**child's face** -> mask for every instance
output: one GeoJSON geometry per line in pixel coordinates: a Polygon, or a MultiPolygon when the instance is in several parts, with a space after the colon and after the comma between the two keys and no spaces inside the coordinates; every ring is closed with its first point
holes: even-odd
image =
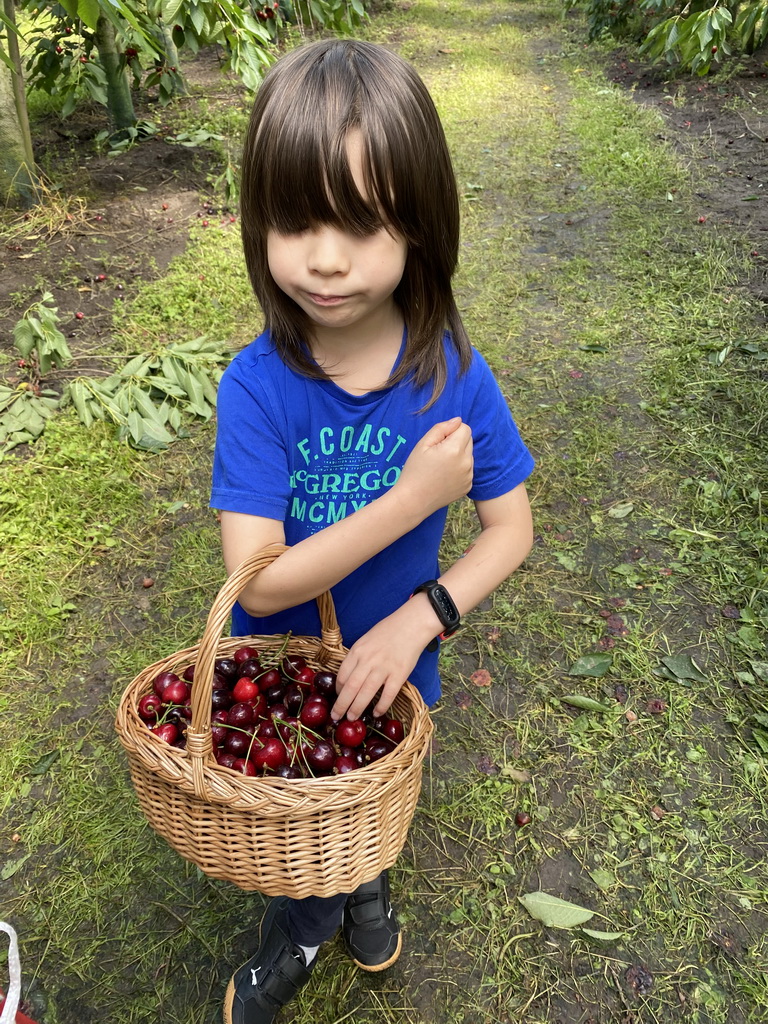
{"type": "MultiPolygon", "coordinates": [[[[360,237],[328,223],[300,233],[284,235],[271,230],[267,237],[267,252],[269,268],[275,283],[302,308],[317,327],[336,329],[373,327],[390,322],[395,309],[393,293],[402,278],[407,254],[407,244],[401,236],[382,227],[372,234],[360,237]]],[[[352,135],[349,144],[349,155],[354,181],[364,195],[361,147],[358,139],[352,135]]]]}

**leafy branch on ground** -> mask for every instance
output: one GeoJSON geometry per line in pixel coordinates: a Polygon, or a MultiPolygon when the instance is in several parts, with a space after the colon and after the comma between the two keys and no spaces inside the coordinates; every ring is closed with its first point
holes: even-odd
{"type": "Polygon", "coordinates": [[[216,403],[216,385],[231,354],[226,345],[204,336],[170,345],[152,352],[134,355],[118,370],[106,377],[77,377],[68,382],[61,397],[54,390],[41,388],[40,379],[53,369],[67,366],[73,360],[66,341],[58,326],[58,309],[51,305],[54,297],[47,291],[40,300],[32,305],[14,327],[14,343],[22,358],[18,362],[19,367],[28,371],[30,379],[14,388],[0,384],[0,455],[20,444],[33,441],[43,432],[47,420],[57,408],[72,405],[83,425],[88,428],[98,419],[115,424],[119,440],[127,440],[139,450],[161,451],[178,438],[190,435],[183,424],[187,417],[209,421],[216,403]]]}

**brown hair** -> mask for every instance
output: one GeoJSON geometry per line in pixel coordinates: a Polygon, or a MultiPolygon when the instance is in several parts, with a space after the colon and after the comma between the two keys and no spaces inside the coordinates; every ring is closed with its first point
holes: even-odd
{"type": "Polygon", "coordinates": [[[405,238],[408,249],[403,278],[393,294],[408,328],[404,356],[388,384],[394,384],[412,372],[417,387],[433,382],[431,405],[445,386],[447,369],[442,337],[448,327],[463,373],[471,359],[471,348],[452,293],[451,280],[457,264],[459,237],[459,205],[457,189],[443,130],[429,92],[409,63],[380,46],[350,39],[323,41],[299,47],[280,59],[267,74],[258,92],[244,143],[241,195],[242,235],[248,273],[278,351],[286,363],[310,377],[327,378],[305,349],[312,323],[303,310],[274,283],[267,265],[267,232],[291,233],[327,223],[362,236],[386,224],[405,238]],[[356,187],[346,151],[349,132],[361,133],[365,196],[356,187]]]}

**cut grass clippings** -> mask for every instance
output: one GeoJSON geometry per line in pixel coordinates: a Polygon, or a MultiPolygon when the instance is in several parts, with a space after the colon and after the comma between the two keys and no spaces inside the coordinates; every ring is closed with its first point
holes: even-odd
{"type": "MultiPolygon", "coordinates": [[[[696,173],[659,139],[659,117],[608,84],[596,53],[573,46],[554,6],[482,2],[471,9],[424,0],[372,22],[370,36],[396,45],[423,74],[438,103],[455,159],[464,210],[459,299],[472,339],[491,361],[539,465],[530,482],[538,538],[526,565],[476,612],[443,656],[446,697],[434,713],[439,733],[410,840],[392,876],[407,949],[385,977],[360,975],[334,942],[324,949],[311,984],[281,1020],[308,1023],[541,1024],[555,1020],[759,1023],[768,997],[766,755],[752,737],[766,706],[766,529],[764,517],[766,382],[746,344],[761,345],[762,313],[744,285],[750,242],[735,230],[699,225],[692,199],[696,173]],[[591,912],[588,928],[548,929],[530,917],[519,897],[540,892],[591,912]]],[[[7,787],[0,864],[3,904],[21,932],[26,981],[46,1023],[155,1021],[214,1022],[229,973],[252,953],[263,900],[203,877],[151,834],[138,814],[111,728],[112,708],[125,682],[147,663],[197,640],[217,581],[222,578],[214,518],[206,509],[212,431],[206,428],[160,457],[131,454],[100,429],[86,433],[63,416],[27,459],[0,464],[13,532],[4,535],[10,620],[2,778],[7,787]],[[25,547],[36,571],[20,571],[25,547]],[[25,711],[10,729],[10,704],[25,711]]],[[[141,291],[118,329],[125,352],[182,331],[194,336],[218,329],[242,343],[257,326],[232,231],[199,231],[165,278],[141,291]]],[[[452,511],[444,558],[459,557],[477,526],[468,503],[452,511]]]]}

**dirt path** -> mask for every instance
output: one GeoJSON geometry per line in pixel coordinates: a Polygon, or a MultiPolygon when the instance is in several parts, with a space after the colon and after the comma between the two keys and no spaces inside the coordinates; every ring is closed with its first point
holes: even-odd
{"type": "MultiPolygon", "coordinates": [[[[299,1024],[518,1024],[758,1023],[767,996],[765,757],[754,737],[765,702],[765,529],[762,524],[766,391],[762,344],[768,210],[763,196],[768,90],[760,68],[747,68],[729,83],[683,81],[671,86],[619,55],[604,69],[573,21],[562,25],[555,7],[486,3],[471,8],[422,2],[379,19],[372,31],[412,59],[435,94],[455,155],[465,226],[459,294],[472,337],[493,364],[539,464],[531,485],[538,539],[526,567],[474,616],[445,657],[446,696],[435,714],[438,734],[412,836],[394,875],[408,951],[384,978],[360,976],[334,942],[323,953],[312,989],[282,1019],[299,1024]],[[594,912],[584,931],[542,925],[518,901],[538,890],[594,912]]],[[[155,1021],[214,1022],[228,974],[253,948],[261,900],[204,878],[148,833],[135,808],[112,730],[113,707],[125,681],[146,664],[195,641],[221,574],[214,517],[206,508],[213,431],[208,427],[154,460],[121,457],[105,433],[98,472],[129,498],[110,497],[114,533],[103,529],[77,573],[70,612],[27,650],[4,697],[5,746],[17,761],[0,834],[0,900],[20,930],[29,1010],[40,1024],[155,1021]],[[43,723],[41,745],[18,751],[8,708],[43,723]]],[[[186,249],[190,223],[230,216],[196,191],[218,168],[211,157],[155,141],[119,158],[95,158],[88,165],[93,198],[79,233],[14,240],[2,284],[9,328],[16,317],[13,292],[30,292],[30,267],[71,314],[87,299],[90,316],[74,327],[73,348],[96,364],[117,333],[111,299],[120,284],[130,323],[144,330],[148,308],[133,301],[147,277],[162,280],[171,257],[186,249]],[[99,267],[109,283],[84,282],[99,267]]],[[[88,497],[88,475],[77,462],[78,428],[68,428],[3,472],[3,501],[53,465],[88,497]]],[[[218,235],[202,241],[191,241],[217,291],[216,257],[236,281],[222,303],[239,309],[238,271],[218,235]]],[[[216,329],[229,311],[206,306],[197,266],[188,273],[189,331],[216,329]]],[[[456,558],[476,528],[467,507],[455,510],[444,555],[456,558]]],[[[7,380],[19,375],[11,360],[0,367],[7,380]]]]}

